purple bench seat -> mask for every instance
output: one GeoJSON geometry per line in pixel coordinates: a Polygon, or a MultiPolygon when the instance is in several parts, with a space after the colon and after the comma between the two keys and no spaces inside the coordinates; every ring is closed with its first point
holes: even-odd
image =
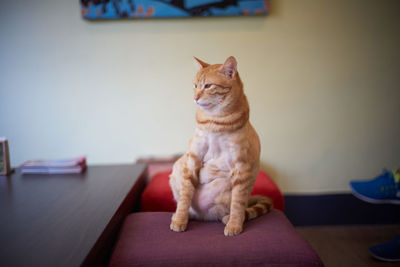
{"type": "Polygon", "coordinates": [[[308,243],[298,235],[294,228],[283,213],[273,209],[270,213],[245,223],[243,233],[234,237],[227,237],[223,235],[224,225],[220,222],[212,222],[190,221],[186,232],[178,233],[171,231],[169,227],[172,213],[166,212],[140,212],[131,214],[127,217],[121,230],[110,263],[111,267],[122,266],[258,266],[324,266],[318,256],[308,243]]]}

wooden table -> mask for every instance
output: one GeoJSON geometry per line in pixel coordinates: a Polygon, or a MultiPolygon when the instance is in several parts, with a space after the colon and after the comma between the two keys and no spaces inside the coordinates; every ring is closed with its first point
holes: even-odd
{"type": "Polygon", "coordinates": [[[0,176],[0,266],[103,266],[109,255],[117,233],[124,217],[131,212],[144,185],[144,164],[127,165],[89,166],[83,174],[64,174],[54,175],[22,174],[18,168],[15,173],[8,176],[0,176]]]}

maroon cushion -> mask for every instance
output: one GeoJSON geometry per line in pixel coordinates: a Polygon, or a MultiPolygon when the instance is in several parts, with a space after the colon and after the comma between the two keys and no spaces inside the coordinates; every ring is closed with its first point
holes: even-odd
{"type": "Polygon", "coordinates": [[[145,212],[133,213],[126,218],[121,231],[110,262],[110,266],[202,266],[206,265],[219,266],[244,266],[253,265],[284,266],[323,266],[321,260],[311,247],[297,232],[282,212],[274,209],[269,213],[244,224],[244,233],[234,237],[227,237],[223,235],[224,225],[220,222],[212,222],[190,221],[186,232],[178,233],[171,231],[169,227],[172,213],[162,212],[145,212]]]}
{"type": "MultiPolygon", "coordinates": [[[[169,185],[169,176],[173,170],[170,170],[156,173],[144,190],[141,197],[141,211],[166,211],[173,212],[176,208],[176,203],[173,197],[172,191],[169,185]]],[[[260,171],[258,175],[253,189],[251,193],[253,195],[262,195],[267,196],[273,200],[274,208],[284,211],[284,199],[282,193],[267,173],[260,171]]]]}

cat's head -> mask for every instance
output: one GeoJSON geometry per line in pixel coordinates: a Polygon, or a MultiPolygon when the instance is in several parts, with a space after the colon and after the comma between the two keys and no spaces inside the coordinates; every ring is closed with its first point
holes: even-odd
{"type": "Polygon", "coordinates": [[[194,100],[201,110],[214,114],[232,109],[238,104],[243,94],[242,83],[237,71],[237,62],[235,58],[231,56],[226,60],[224,64],[217,64],[211,65],[195,58],[195,62],[199,69],[193,82],[194,86],[194,100]]]}

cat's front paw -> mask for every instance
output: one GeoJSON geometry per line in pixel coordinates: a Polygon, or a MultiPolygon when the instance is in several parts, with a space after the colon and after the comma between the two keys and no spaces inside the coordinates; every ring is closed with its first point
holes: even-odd
{"type": "Polygon", "coordinates": [[[227,236],[234,236],[240,234],[243,230],[243,226],[241,225],[236,225],[228,223],[225,227],[224,231],[224,235],[227,236]]]}
{"type": "Polygon", "coordinates": [[[186,230],[187,226],[188,220],[177,219],[175,213],[172,217],[170,227],[171,230],[177,232],[182,232],[186,230]]]}
{"type": "Polygon", "coordinates": [[[187,227],[187,223],[174,221],[171,221],[170,228],[173,231],[177,232],[181,232],[185,231],[187,227]]]}

